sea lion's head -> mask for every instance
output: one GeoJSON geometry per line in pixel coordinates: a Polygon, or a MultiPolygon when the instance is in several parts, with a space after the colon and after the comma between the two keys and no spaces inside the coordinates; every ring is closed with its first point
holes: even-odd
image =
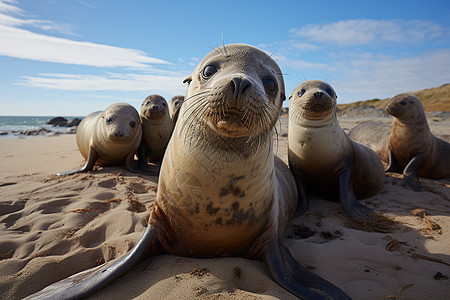
{"type": "Polygon", "coordinates": [[[337,97],[336,93],[330,85],[320,80],[311,80],[303,83],[296,87],[289,98],[290,102],[289,108],[290,112],[290,117],[302,117],[311,120],[320,120],[328,117],[334,113],[337,109],[337,102],[336,104],[337,97]]]}
{"type": "Polygon", "coordinates": [[[421,102],[415,95],[408,93],[401,93],[389,100],[386,108],[386,112],[391,115],[398,119],[404,123],[415,123],[420,120],[421,122],[425,117],[424,110],[421,102]]]}
{"type": "Polygon", "coordinates": [[[168,112],[168,106],[166,100],[162,96],[156,95],[151,95],[146,97],[141,106],[141,118],[146,119],[150,121],[156,121],[164,119],[168,112]]]}
{"type": "Polygon", "coordinates": [[[277,121],[285,94],[283,77],[280,69],[276,63],[269,55],[255,47],[243,44],[232,44],[215,49],[203,58],[191,75],[184,80],[189,84],[185,102],[180,110],[180,115],[184,129],[190,130],[201,127],[196,125],[202,124],[224,138],[242,138],[251,139],[269,133],[277,121]]]}
{"type": "Polygon", "coordinates": [[[139,114],[133,106],[125,103],[117,103],[110,106],[102,112],[100,120],[101,124],[101,134],[105,140],[110,140],[116,143],[128,143],[136,138],[142,132],[139,114]]]}

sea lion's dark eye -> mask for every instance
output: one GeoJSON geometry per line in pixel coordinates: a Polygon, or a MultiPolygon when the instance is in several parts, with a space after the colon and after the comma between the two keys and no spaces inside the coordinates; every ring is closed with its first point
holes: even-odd
{"type": "Polygon", "coordinates": [[[106,124],[109,125],[113,123],[113,122],[112,118],[108,117],[106,120],[106,124]]]}
{"type": "Polygon", "coordinates": [[[129,125],[133,128],[136,126],[136,122],[132,121],[132,123],[131,121],[129,125]]]}
{"type": "Polygon", "coordinates": [[[164,107],[166,107],[166,103],[163,102],[162,105],[164,107]]]}
{"type": "Polygon", "coordinates": [[[400,102],[400,104],[404,106],[405,104],[406,106],[407,102],[403,100],[403,101],[400,102]]]}
{"type": "Polygon", "coordinates": [[[207,65],[203,70],[201,74],[202,78],[206,80],[213,76],[217,71],[217,68],[211,65],[207,65]]]}
{"type": "Polygon", "coordinates": [[[331,88],[327,88],[329,89],[326,89],[326,91],[331,98],[335,97],[334,96],[334,93],[332,89],[331,88]]]}
{"type": "Polygon", "coordinates": [[[298,91],[298,96],[300,97],[304,96],[302,95],[307,91],[304,89],[302,89],[298,91]]]}
{"type": "Polygon", "coordinates": [[[262,80],[264,81],[263,82],[264,86],[267,91],[273,94],[277,91],[277,86],[275,80],[271,78],[266,78],[262,80]]]}

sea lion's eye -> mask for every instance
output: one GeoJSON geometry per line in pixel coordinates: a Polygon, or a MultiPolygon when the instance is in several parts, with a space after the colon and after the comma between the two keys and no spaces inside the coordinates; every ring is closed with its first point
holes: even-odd
{"type": "Polygon", "coordinates": [[[109,125],[113,123],[113,121],[111,117],[108,117],[106,120],[106,124],[109,125]]]}
{"type": "Polygon", "coordinates": [[[406,106],[407,102],[403,100],[403,101],[400,102],[400,104],[404,106],[405,104],[406,106]]]}
{"type": "Polygon", "coordinates": [[[166,103],[163,102],[162,105],[164,107],[166,107],[166,103]]]}
{"type": "Polygon", "coordinates": [[[335,97],[334,96],[334,93],[332,89],[331,88],[327,88],[329,89],[326,89],[326,91],[331,98],[335,97]]]}
{"type": "Polygon", "coordinates": [[[264,86],[267,91],[273,94],[277,91],[277,86],[275,80],[271,78],[266,78],[262,80],[264,81],[263,82],[264,86]]]}
{"type": "Polygon", "coordinates": [[[203,70],[201,74],[202,78],[206,80],[208,80],[210,78],[217,72],[217,68],[211,65],[207,65],[203,70]]]}
{"type": "Polygon", "coordinates": [[[306,91],[305,89],[302,89],[298,91],[298,96],[301,97],[303,96],[306,91]]]}
{"type": "Polygon", "coordinates": [[[131,121],[129,125],[133,128],[136,126],[136,122],[132,121],[132,123],[131,121]]]}

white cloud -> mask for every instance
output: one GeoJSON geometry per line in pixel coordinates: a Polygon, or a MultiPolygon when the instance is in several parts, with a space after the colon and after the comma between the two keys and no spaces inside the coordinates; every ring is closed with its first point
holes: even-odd
{"type": "Polygon", "coordinates": [[[64,24],[57,24],[52,21],[28,18],[25,15],[24,11],[17,6],[18,2],[13,0],[4,0],[0,2],[0,40],[2,41],[0,45],[0,55],[23,59],[57,63],[103,67],[149,68],[149,64],[171,64],[168,62],[160,59],[147,56],[147,54],[138,50],[67,39],[36,33],[19,27],[28,26],[50,32],[58,32],[66,34],[74,35],[70,25],[64,24]]]}
{"type": "Polygon", "coordinates": [[[387,57],[379,59],[358,59],[345,62],[337,63],[335,67],[341,71],[334,81],[338,92],[348,96],[348,99],[343,98],[339,99],[346,102],[375,98],[384,98],[391,97],[402,92],[409,92],[431,87],[435,87],[450,81],[450,49],[445,49],[426,53],[421,55],[407,58],[389,58],[387,57]]]}
{"type": "Polygon", "coordinates": [[[169,76],[138,74],[109,74],[105,76],[89,75],[61,74],[52,74],[47,73],[36,76],[24,76],[22,81],[16,84],[29,87],[59,90],[84,91],[102,91],[107,90],[114,91],[163,91],[175,94],[185,90],[186,86],[182,83],[185,77],[183,76],[169,76]]]}
{"type": "Polygon", "coordinates": [[[147,67],[147,64],[169,64],[168,62],[159,59],[146,56],[143,52],[137,50],[117,47],[86,42],[81,42],[34,33],[23,29],[0,25],[0,39],[2,42],[0,48],[0,55],[3,55],[17,58],[58,63],[81,65],[100,67],[131,67],[140,68],[147,67]]]}
{"type": "Polygon", "coordinates": [[[442,27],[433,22],[413,20],[382,20],[360,19],[354,19],[352,20],[347,20],[326,24],[313,24],[307,25],[298,29],[294,28],[289,31],[294,38],[306,38],[312,41],[327,44],[332,44],[340,46],[351,46],[372,44],[378,42],[405,43],[419,43],[429,39],[440,37],[442,34],[442,27]]]}
{"type": "Polygon", "coordinates": [[[336,69],[334,67],[324,63],[310,62],[303,60],[291,58],[290,56],[274,55],[274,59],[281,67],[285,67],[304,71],[305,69],[310,70],[325,70],[332,71],[336,69]]]}

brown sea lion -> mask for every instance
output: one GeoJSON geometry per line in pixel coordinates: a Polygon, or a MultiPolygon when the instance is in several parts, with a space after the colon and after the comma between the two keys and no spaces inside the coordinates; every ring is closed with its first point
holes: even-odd
{"type": "Polygon", "coordinates": [[[291,93],[290,100],[288,136],[288,155],[289,165],[298,182],[299,187],[304,186],[306,190],[327,199],[340,201],[346,213],[352,218],[358,220],[370,220],[372,214],[370,209],[359,203],[358,199],[362,199],[375,195],[382,187],[384,183],[384,171],[382,163],[376,154],[367,147],[350,139],[339,125],[336,113],[336,93],[330,85],[320,80],[311,80],[301,84],[291,93]]]}
{"type": "Polygon", "coordinates": [[[391,130],[392,126],[378,121],[364,121],[359,124],[350,130],[348,136],[352,139],[367,146],[373,150],[380,158],[386,165],[389,161],[389,142],[391,130]]]}
{"type": "Polygon", "coordinates": [[[142,103],[141,108],[142,136],[142,141],[139,150],[139,161],[141,168],[145,168],[147,165],[147,161],[155,162],[156,161],[161,161],[163,157],[174,128],[174,124],[169,114],[168,104],[162,96],[156,95],[149,95],[142,103]]]}
{"type": "MultiPolygon", "coordinates": [[[[169,113],[172,119],[174,119],[176,113],[179,109],[184,101],[185,97],[181,95],[178,95],[178,96],[171,97],[173,98],[169,101],[169,113]]],[[[175,121],[176,123],[176,120],[175,121]]]]}
{"type": "Polygon", "coordinates": [[[132,106],[125,103],[115,103],[102,112],[95,112],[90,114],[84,118],[77,127],[76,138],[78,147],[86,162],[82,168],[75,170],[58,173],[56,175],[67,175],[91,170],[95,164],[102,166],[107,166],[120,164],[124,164],[131,171],[136,171],[134,156],[138,149],[142,136],[142,128],[138,111],[132,106]]]}
{"type": "Polygon", "coordinates": [[[53,285],[32,296],[39,299],[60,296],[83,297],[109,283],[129,269],[145,256],[163,253],[195,257],[243,256],[247,258],[264,260],[271,276],[278,284],[302,299],[321,299],[325,298],[350,299],[341,290],[300,265],[280,241],[298,202],[295,180],[286,165],[272,153],[272,140],[273,128],[278,118],[285,95],[282,73],[275,61],[263,51],[249,45],[233,44],[216,49],[209,53],[185,81],[189,83],[188,91],[161,167],[157,196],[146,232],[130,253],[106,265],[77,274],[53,285]]]}
{"type": "Polygon", "coordinates": [[[386,111],[394,117],[392,125],[392,129],[389,142],[389,165],[386,171],[403,173],[405,179],[413,190],[420,191],[420,186],[419,177],[438,179],[450,178],[450,144],[438,138],[431,133],[421,101],[414,94],[402,93],[392,98],[387,104],[386,111]]]}

